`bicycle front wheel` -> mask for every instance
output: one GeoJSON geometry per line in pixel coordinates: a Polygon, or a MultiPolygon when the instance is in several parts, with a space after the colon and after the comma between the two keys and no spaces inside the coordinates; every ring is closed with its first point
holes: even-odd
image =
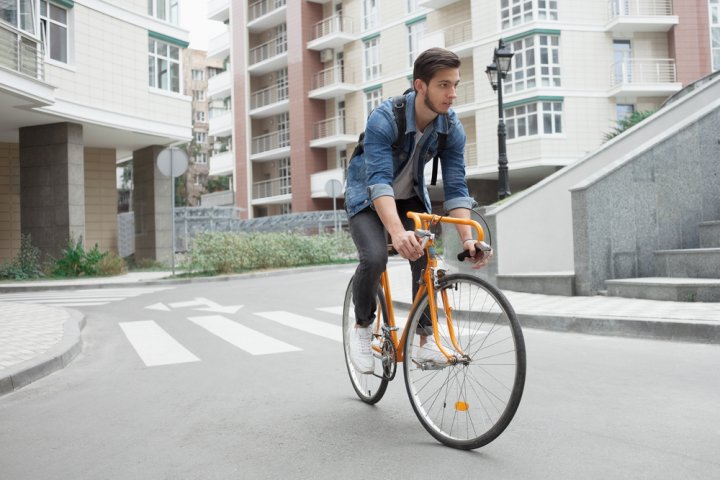
{"type": "MultiPolygon", "coordinates": [[[[376,354],[374,373],[370,374],[361,373],[356,370],[350,359],[350,334],[356,325],[352,291],[353,279],[351,279],[347,288],[343,308],[343,340],[345,360],[352,385],[357,394],[362,401],[369,404],[375,404],[382,398],[387,388],[388,381],[383,375],[383,366],[382,361],[376,354]]],[[[377,322],[387,323],[387,309],[383,293],[378,288],[376,315],[376,320],[372,327],[373,332],[379,332],[377,322]]]]}
{"type": "Polygon", "coordinates": [[[498,289],[484,280],[466,274],[453,274],[443,278],[436,289],[438,325],[438,333],[443,347],[456,358],[451,361],[430,362],[418,355],[421,342],[432,341],[432,336],[422,337],[417,330],[429,300],[427,294],[414,310],[408,330],[404,353],[404,370],[406,387],[413,408],[421,423],[432,436],[447,446],[462,449],[475,449],[487,444],[499,436],[511,421],[519,405],[524,388],[526,365],[526,356],[523,335],[512,306],[498,289]]]}

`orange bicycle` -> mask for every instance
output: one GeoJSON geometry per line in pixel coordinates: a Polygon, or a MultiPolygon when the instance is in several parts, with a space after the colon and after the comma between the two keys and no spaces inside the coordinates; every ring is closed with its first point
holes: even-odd
{"type": "Polygon", "coordinates": [[[488,251],[482,227],[476,221],[412,212],[407,216],[414,219],[416,236],[421,239],[428,261],[419,290],[413,301],[405,326],[401,333],[396,325],[388,272],[383,273],[377,296],[376,320],[372,327],[374,338],[372,345],[375,359],[375,371],[369,375],[357,372],[349,357],[350,334],[355,326],[352,278],[346,292],[343,310],[343,323],[345,359],[351,382],[357,394],[364,403],[374,404],[382,398],[390,381],[395,377],[398,362],[402,362],[406,387],[410,402],[420,422],[431,435],[446,446],[462,449],[475,449],[487,444],[499,436],[509,424],[518,408],[524,388],[526,365],[526,353],[521,328],[511,305],[499,289],[482,279],[468,274],[449,274],[438,266],[438,255],[436,251],[436,233],[442,223],[471,225],[477,233],[476,248],[488,251]],[[432,324],[432,335],[439,349],[446,358],[445,362],[421,360],[415,354],[427,338],[421,335],[420,321],[428,316],[432,324]]]}

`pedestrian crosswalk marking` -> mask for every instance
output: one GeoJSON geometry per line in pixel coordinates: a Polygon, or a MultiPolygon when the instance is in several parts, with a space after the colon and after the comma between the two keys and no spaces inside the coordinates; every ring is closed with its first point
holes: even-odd
{"type": "Polygon", "coordinates": [[[249,328],[220,315],[205,316],[189,317],[189,320],[231,344],[253,355],[260,355],[298,351],[301,349],[249,328]]]}
{"type": "Polygon", "coordinates": [[[316,308],[317,310],[337,315],[342,315],[344,307],[342,306],[337,306],[333,307],[320,307],[316,308]]]}
{"type": "Polygon", "coordinates": [[[119,301],[128,298],[175,288],[176,287],[142,287],[138,288],[110,288],[51,291],[37,292],[3,293],[3,301],[19,303],[28,303],[70,307],[75,306],[95,306],[104,305],[114,301],[119,301]]]}
{"type": "Polygon", "coordinates": [[[342,342],[342,329],[340,326],[320,321],[307,317],[284,311],[273,311],[269,312],[259,312],[254,314],[292,328],[333,340],[338,342],[342,342]]]}
{"type": "Polygon", "coordinates": [[[201,361],[201,360],[185,348],[155,322],[151,320],[146,321],[122,322],[119,325],[131,344],[146,366],[157,366],[201,361]]]}

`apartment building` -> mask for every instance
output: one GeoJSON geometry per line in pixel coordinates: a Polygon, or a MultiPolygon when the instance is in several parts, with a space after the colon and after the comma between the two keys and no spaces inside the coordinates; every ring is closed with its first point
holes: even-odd
{"type": "MultiPolygon", "coordinates": [[[[331,205],[324,187],[329,179],[342,179],[344,168],[369,112],[381,101],[410,87],[413,61],[419,52],[434,45],[454,50],[462,59],[461,82],[455,107],[467,134],[466,157],[467,175],[472,194],[482,205],[495,201],[497,192],[497,97],[484,73],[500,38],[514,51],[511,71],[504,83],[504,103],[511,192],[522,190],[586,155],[601,144],[605,135],[632,112],[656,109],[669,96],[696,79],[720,68],[720,18],[718,0],[388,0],[210,0],[208,17],[225,23],[229,30],[211,41],[211,54],[228,60],[234,73],[210,85],[210,97],[222,98],[228,109],[220,122],[229,146],[217,162],[227,171],[233,167],[237,205],[253,216],[328,209],[331,205]]],[[[439,199],[441,188],[430,193],[439,199]]]]}
{"type": "Polygon", "coordinates": [[[134,166],[136,225],[136,256],[166,260],[170,253],[170,190],[167,178],[161,178],[154,161],[162,146],[191,139],[190,98],[183,95],[182,51],[188,44],[188,32],[178,26],[178,0],[8,0],[0,2],[0,186],[0,260],[8,260],[18,252],[21,234],[29,234],[33,243],[53,256],[67,245],[68,238],[82,239],[87,246],[98,244],[101,250],[117,250],[117,216],[116,161],[132,157],[134,166]]]}
{"type": "Polygon", "coordinates": [[[209,173],[208,159],[212,148],[212,138],[209,134],[209,123],[210,105],[208,101],[208,79],[224,71],[224,64],[219,60],[208,59],[206,50],[184,49],[183,77],[185,81],[184,94],[192,98],[191,109],[192,134],[193,138],[189,146],[189,166],[184,175],[184,197],[186,201],[186,206],[198,206],[201,202],[202,195],[207,192],[209,173]]]}

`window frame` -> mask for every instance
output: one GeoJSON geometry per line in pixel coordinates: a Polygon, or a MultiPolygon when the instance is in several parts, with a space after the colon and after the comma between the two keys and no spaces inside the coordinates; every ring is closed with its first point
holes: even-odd
{"type": "Polygon", "coordinates": [[[564,100],[546,99],[541,98],[536,101],[529,102],[513,106],[504,110],[504,115],[508,142],[534,138],[556,138],[564,134],[563,126],[564,100]],[[546,121],[549,121],[550,132],[546,132],[546,121]]]}
{"type": "Polygon", "coordinates": [[[383,101],[382,92],[382,87],[378,87],[365,91],[365,100],[364,104],[365,110],[365,119],[369,116],[373,109],[380,105],[383,101]]]}
{"type": "Polygon", "coordinates": [[[148,15],[159,20],[175,25],[179,25],[179,0],[148,0],[148,15]],[[162,13],[160,10],[160,5],[162,5],[162,13]]]}
{"type": "Polygon", "coordinates": [[[364,81],[372,81],[380,78],[382,74],[382,63],[380,57],[380,37],[378,36],[363,41],[363,77],[364,81]],[[370,64],[373,60],[376,63],[370,64]]]}
{"type": "Polygon", "coordinates": [[[71,64],[71,36],[72,10],[54,3],[49,0],[41,0],[39,3],[39,9],[37,13],[39,24],[39,33],[44,50],[44,57],[46,61],[56,62],[66,66],[71,64]],[[51,33],[53,26],[64,29],[64,59],[52,57],[53,42],[51,33]],[[65,23],[53,18],[51,14],[51,7],[64,12],[65,18],[65,23]],[[44,15],[43,12],[43,5],[46,7],[44,15]]]}
{"type": "Polygon", "coordinates": [[[413,68],[415,58],[420,52],[420,42],[426,30],[427,20],[423,18],[423,19],[407,25],[408,33],[408,52],[409,66],[413,68]]]}
{"type": "Polygon", "coordinates": [[[363,30],[371,30],[377,28],[379,24],[378,0],[363,0],[363,20],[362,24],[363,26],[363,30]]]}
{"type": "Polygon", "coordinates": [[[711,71],[716,71],[720,70],[720,0],[708,0],[708,11],[709,33],[710,59],[710,63],[711,71]],[[715,42],[718,45],[714,45],[715,42]]]}
{"type": "Polygon", "coordinates": [[[149,36],[148,39],[148,46],[152,43],[154,48],[152,52],[148,47],[149,70],[148,73],[149,87],[155,90],[170,93],[181,94],[183,86],[182,71],[182,58],[181,47],[149,36]],[[168,79],[166,88],[159,85],[160,62],[166,61],[167,65],[168,79]],[[158,52],[158,46],[167,46],[167,55],[163,55],[158,52]],[[172,58],[171,53],[173,49],[177,49],[177,58],[172,58]],[[173,87],[173,80],[177,77],[177,91],[173,87]],[[172,73],[172,65],[176,65],[176,71],[174,75],[172,73]]]}
{"type": "Polygon", "coordinates": [[[499,15],[500,27],[502,31],[508,29],[536,21],[558,21],[559,17],[558,8],[558,0],[501,0],[500,4],[499,15]],[[517,14],[514,14],[515,7],[519,7],[517,14]]]}
{"type": "Polygon", "coordinates": [[[513,51],[512,67],[503,86],[507,94],[529,90],[535,88],[562,88],[562,73],[560,57],[560,35],[549,33],[538,33],[513,40],[510,45],[513,51]],[[548,62],[543,63],[544,56],[548,62]],[[544,39],[547,43],[543,44],[544,39]]]}

